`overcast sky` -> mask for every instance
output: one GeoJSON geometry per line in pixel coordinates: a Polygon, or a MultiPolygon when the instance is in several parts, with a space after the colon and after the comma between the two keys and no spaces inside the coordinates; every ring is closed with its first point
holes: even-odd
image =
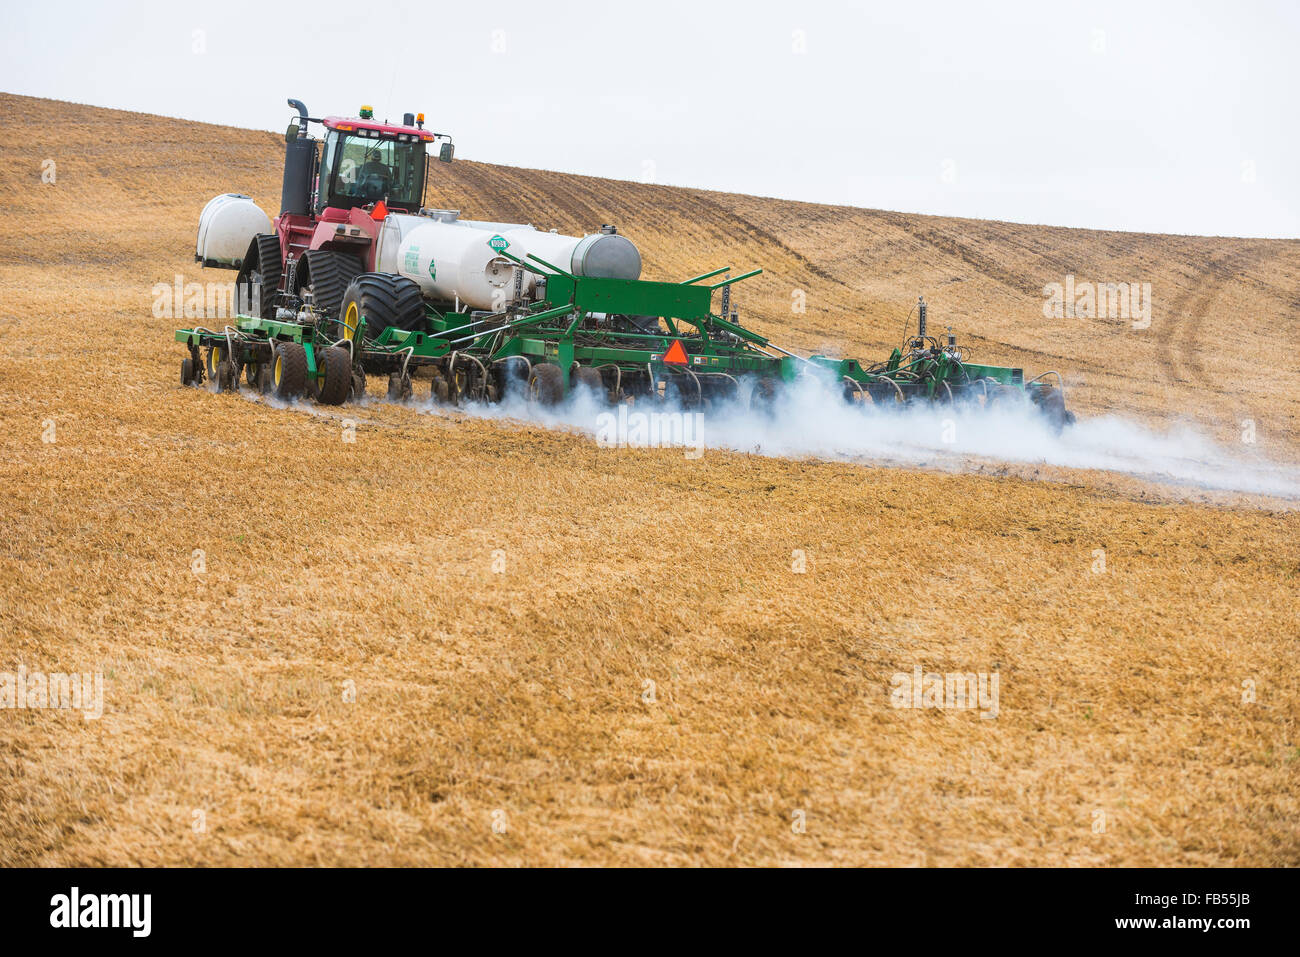
{"type": "Polygon", "coordinates": [[[300,97],[317,117],[373,104],[380,119],[423,110],[434,129],[453,133],[459,157],[513,165],[902,211],[1112,229],[1270,237],[1300,237],[1300,145],[1296,101],[1300,88],[1300,2],[909,2],[566,2],[562,0],[429,2],[66,2],[6,3],[0,86],[4,91],[282,132],[290,114],[285,98],[300,97]]]}

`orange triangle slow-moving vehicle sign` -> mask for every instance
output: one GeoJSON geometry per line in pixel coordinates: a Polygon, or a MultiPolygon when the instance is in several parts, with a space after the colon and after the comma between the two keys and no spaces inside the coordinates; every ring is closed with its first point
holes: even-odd
{"type": "Polygon", "coordinates": [[[661,361],[665,363],[687,365],[688,361],[687,355],[680,340],[675,340],[664,354],[661,361]]]}

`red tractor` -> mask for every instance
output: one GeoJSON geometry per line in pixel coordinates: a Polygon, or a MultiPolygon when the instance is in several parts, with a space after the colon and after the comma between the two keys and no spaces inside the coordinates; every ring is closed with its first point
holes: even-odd
{"type": "Polygon", "coordinates": [[[196,259],[204,265],[238,269],[238,289],[253,291],[248,311],[272,319],[283,310],[293,314],[305,305],[325,315],[337,316],[349,283],[360,274],[375,272],[379,233],[389,213],[417,214],[422,208],[429,161],[425,145],[441,140],[440,161],[451,162],[455,150],[449,136],[424,130],[424,114],[405,114],[402,125],[377,122],[370,107],[363,106],[358,118],[311,118],[301,100],[289,99],[298,116],[288,127],[280,210],[273,223],[245,196],[230,193],[211,201],[201,217],[196,259]],[[320,123],[325,129],[323,141],[308,135],[308,123],[320,123]]]}

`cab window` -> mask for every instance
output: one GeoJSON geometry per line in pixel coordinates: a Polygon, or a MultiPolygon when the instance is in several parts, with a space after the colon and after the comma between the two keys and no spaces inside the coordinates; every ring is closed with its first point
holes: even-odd
{"type": "Polygon", "coordinates": [[[332,132],[327,138],[323,159],[320,196],[322,207],[348,208],[368,205],[384,200],[388,205],[414,210],[421,204],[425,155],[423,142],[406,142],[380,136],[351,135],[332,132]]]}

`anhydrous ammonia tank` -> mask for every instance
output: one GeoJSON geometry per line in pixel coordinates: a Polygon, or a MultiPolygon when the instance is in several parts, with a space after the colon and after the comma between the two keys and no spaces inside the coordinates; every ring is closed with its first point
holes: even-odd
{"type": "MultiPolygon", "coordinates": [[[[453,222],[427,221],[409,230],[401,239],[391,263],[392,270],[415,281],[421,288],[426,298],[445,301],[455,301],[479,309],[499,309],[504,299],[513,298],[516,264],[503,256],[490,243],[494,235],[453,222]]],[[[516,241],[505,241],[505,249],[522,259],[529,251],[516,241]]],[[[521,291],[526,295],[533,289],[532,274],[524,271],[521,291]]]]}
{"type": "Polygon", "coordinates": [[[247,195],[230,193],[215,197],[206,204],[200,216],[195,259],[205,266],[238,268],[255,234],[272,232],[271,219],[247,195]]]}
{"type": "Polygon", "coordinates": [[[641,258],[636,246],[625,237],[611,232],[604,232],[575,237],[540,231],[531,226],[473,221],[466,220],[462,224],[500,235],[512,242],[519,241],[532,253],[551,264],[579,276],[635,280],[640,278],[641,258]]]}
{"type": "MultiPolygon", "coordinates": [[[[624,237],[609,232],[576,237],[538,231],[526,225],[455,220],[452,213],[441,219],[392,213],[385,221],[381,234],[377,270],[404,275],[418,283],[427,299],[458,302],[476,309],[499,309],[502,298],[514,298],[516,263],[497,253],[500,248],[525,261],[530,252],[563,270],[579,275],[629,279],[639,278],[641,261],[635,246],[624,237]]],[[[521,292],[526,298],[534,292],[537,276],[530,271],[522,270],[521,292]]]]}

